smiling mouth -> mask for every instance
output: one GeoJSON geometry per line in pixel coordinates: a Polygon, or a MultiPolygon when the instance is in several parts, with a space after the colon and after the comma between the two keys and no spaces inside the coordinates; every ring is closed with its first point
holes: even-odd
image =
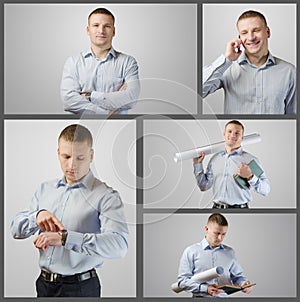
{"type": "Polygon", "coordinates": [[[260,41],[256,41],[254,42],[250,42],[246,43],[247,46],[251,47],[255,46],[254,47],[260,43],[260,41]]]}

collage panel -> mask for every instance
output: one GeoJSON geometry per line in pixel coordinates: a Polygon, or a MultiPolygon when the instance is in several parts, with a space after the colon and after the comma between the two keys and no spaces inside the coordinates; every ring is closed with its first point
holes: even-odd
{"type": "Polygon", "coordinates": [[[297,63],[297,21],[296,17],[297,5],[293,3],[202,3],[203,30],[202,43],[203,75],[203,114],[291,114],[296,115],[296,72],[295,67],[297,63]],[[216,26],[215,20],[217,20],[221,26],[216,26]]]}
{"type": "MultiPolygon", "coordinates": [[[[26,4],[8,3],[4,5],[5,25],[4,72],[5,78],[4,114],[66,114],[70,113],[81,114],[85,113],[92,114],[197,114],[197,4],[127,4],[26,4]],[[99,34],[94,37],[92,25],[87,31],[88,17],[91,12],[99,7],[108,9],[115,17],[114,27],[104,38],[110,38],[113,48],[105,59],[100,62],[92,47],[101,43],[99,34]],[[15,38],[22,27],[22,33],[17,42],[15,38]],[[20,42],[23,46],[21,52],[17,49],[20,42]],[[14,89],[17,82],[19,89],[14,89]]],[[[93,14],[98,17],[102,14],[93,14]]]]}
{"type": "MultiPolygon", "coordinates": [[[[229,295],[236,299],[253,298],[258,301],[268,299],[298,300],[298,245],[298,163],[297,159],[298,117],[296,113],[297,3],[167,3],[22,3],[3,3],[3,35],[4,39],[3,76],[3,226],[3,299],[34,300],[42,277],[47,281],[62,277],[50,272],[61,272],[64,276],[80,271],[80,278],[95,278],[94,267],[101,286],[96,282],[81,295],[101,297],[110,301],[184,301],[194,297],[228,297],[218,286],[253,283],[250,287],[229,295]],[[71,149],[68,139],[60,141],[59,136],[63,129],[73,124],[80,125],[89,130],[93,139],[93,149],[80,139],[71,149]],[[253,23],[243,23],[244,28],[237,26],[239,16],[249,10],[261,12],[266,19],[267,27],[253,27],[253,23]],[[51,219],[60,240],[49,241],[47,224],[36,226],[38,218],[48,214],[47,205],[60,219],[51,219]],[[97,56],[93,48],[99,40],[110,40],[111,44],[105,58],[97,56]],[[266,63],[257,67],[250,59],[257,49],[269,51],[266,63]],[[107,34],[100,34],[92,29],[108,11],[107,34]],[[78,168],[67,168],[67,163],[78,150],[78,168]],[[54,196],[51,192],[53,185],[58,189],[67,188],[65,195],[54,196]],[[227,60],[228,51],[242,67],[243,72],[227,60]],[[95,199],[90,195],[86,199],[86,188],[93,192],[92,179],[97,190],[95,199]],[[104,237],[101,245],[97,240],[100,227],[104,237]],[[244,24],[256,32],[250,38],[244,24]],[[57,251],[57,241],[67,248],[57,251]],[[96,8],[97,22],[90,18],[96,8]],[[93,60],[89,68],[85,64],[92,56],[93,60]],[[82,150],[88,150],[88,157],[82,156],[82,150]],[[87,200],[86,206],[74,203],[87,200]],[[105,201],[97,205],[99,195],[105,201]],[[43,276],[40,267],[48,268],[43,276]],[[212,216],[220,222],[212,224],[212,216]],[[199,78],[202,71],[203,88],[199,78]],[[248,77],[241,77],[250,71],[248,77]]],[[[83,128],[77,127],[76,133],[87,133],[83,128]]],[[[76,291],[61,296],[78,296],[76,291]]]]}
{"type": "MultiPolygon", "coordinates": [[[[174,120],[144,120],[144,207],[148,209],[160,209],[169,208],[173,209],[204,208],[211,208],[214,202],[224,204],[241,204],[248,203],[249,208],[258,209],[296,209],[296,121],[291,120],[174,120]],[[243,187],[236,179],[241,163],[249,165],[253,159],[262,170],[261,176],[252,176],[252,182],[248,180],[247,187],[243,187]],[[228,156],[227,148],[231,143],[225,135],[225,129],[232,129],[226,125],[235,121],[244,126],[243,136],[240,141],[234,143],[236,147],[242,146],[228,156]],[[186,153],[197,148],[207,153],[202,162],[202,171],[199,163],[195,164],[192,156],[185,157],[186,153]],[[283,153],[285,160],[281,159],[283,153]]],[[[196,149],[196,157],[201,156],[196,149]]]]}
{"type": "MultiPolygon", "coordinates": [[[[235,282],[241,283],[247,280],[257,285],[252,286],[252,291],[248,294],[240,291],[232,294],[228,297],[237,298],[295,298],[297,294],[296,239],[296,233],[297,223],[296,214],[242,214],[220,213],[227,220],[228,226],[223,236],[215,236],[211,234],[211,230],[204,228],[209,225],[208,220],[211,215],[220,215],[216,212],[213,214],[144,214],[144,296],[148,298],[153,297],[158,298],[171,298],[179,301],[184,298],[192,297],[192,290],[196,294],[202,279],[189,284],[185,279],[190,277],[192,271],[199,273],[220,266],[224,269],[219,271],[217,275],[207,273],[205,283],[218,285],[227,284],[229,272],[233,274],[235,282]],[[216,247],[211,250],[203,245],[204,237],[208,243],[214,242],[216,247]],[[184,287],[183,292],[175,288],[179,281],[179,288],[184,287]],[[229,269],[228,264],[234,265],[229,269]],[[224,249],[219,245],[225,245],[224,249]]],[[[219,293],[219,297],[227,297],[223,294],[219,293]]],[[[201,297],[204,293],[198,293],[201,297]]]]}
{"type": "Polygon", "coordinates": [[[136,297],[136,148],[135,144],[136,128],[135,121],[107,120],[8,120],[4,122],[5,130],[5,161],[4,236],[5,240],[4,257],[4,296],[8,298],[17,297],[36,297],[35,282],[40,272],[39,264],[47,270],[61,270],[61,274],[68,274],[86,266],[95,266],[100,280],[102,297],[136,297]],[[43,246],[39,245],[36,240],[41,237],[37,233],[35,216],[31,224],[30,214],[37,207],[51,210],[62,222],[69,233],[70,241],[65,242],[67,248],[62,256],[57,255],[63,250],[50,246],[42,251],[43,246]],[[94,148],[92,162],[82,147],[87,143],[79,141],[86,132],[72,132],[74,124],[87,128],[92,135],[94,148]],[[84,174],[89,166],[91,172],[82,178],[83,187],[72,186],[76,179],[84,174]],[[68,139],[73,133],[78,139],[71,150],[68,139]],[[82,242],[81,246],[71,245],[79,233],[86,234],[76,242],[82,242]],[[68,196],[61,192],[65,186],[71,190],[68,196]],[[110,235],[113,230],[119,234],[114,240],[110,235]],[[112,281],[116,278],[123,281],[116,286],[112,281]],[[100,226],[104,237],[97,238],[100,226]],[[63,185],[66,178],[69,184],[63,185]],[[56,181],[64,175],[61,182],[56,181]],[[60,132],[62,136],[58,143],[60,132]],[[93,182],[92,174],[95,178],[93,182]]]}

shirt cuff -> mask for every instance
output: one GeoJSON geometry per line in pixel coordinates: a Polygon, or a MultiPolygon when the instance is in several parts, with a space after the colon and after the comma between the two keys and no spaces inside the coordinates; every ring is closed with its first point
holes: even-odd
{"type": "Polygon", "coordinates": [[[70,250],[74,250],[78,251],[82,245],[83,243],[83,239],[84,235],[85,234],[72,231],[68,231],[67,240],[66,238],[65,248],[70,250]]]}
{"type": "Polygon", "coordinates": [[[204,283],[203,283],[201,284],[200,284],[199,288],[199,292],[203,293],[207,293],[208,289],[208,284],[204,283]]]}
{"type": "Polygon", "coordinates": [[[249,181],[248,179],[248,184],[249,182],[250,186],[253,186],[257,183],[258,179],[258,178],[254,173],[253,176],[249,181]]]}

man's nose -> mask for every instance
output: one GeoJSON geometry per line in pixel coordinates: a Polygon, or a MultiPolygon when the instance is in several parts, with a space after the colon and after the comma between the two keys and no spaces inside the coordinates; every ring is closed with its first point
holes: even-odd
{"type": "Polygon", "coordinates": [[[249,31],[247,34],[247,39],[249,40],[253,40],[255,36],[254,33],[255,32],[249,31]]]}
{"type": "Polygon", "coordinates": [[[101,34],[104,30],[104,25],[102,25],[100,24],[98,28],[98,29],[101,34]]]}
{"type": "Polygon", "coordinates": [[[74,169],[76,166],[76,161],[74,159],[70,158],[68,162],[68,167],[72,169],[74,169]]]}

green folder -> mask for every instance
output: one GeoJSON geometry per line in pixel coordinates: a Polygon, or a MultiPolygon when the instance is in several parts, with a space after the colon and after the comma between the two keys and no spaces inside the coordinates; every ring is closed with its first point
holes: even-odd
{"type": "Polygon", "coordinates": [[[227,284],[219,286],[217,287],[220,289],[224,290],[224,292],[225,292],[229,295],[242,290],[248,287],[251,287],[257,284],[255,283],[250,283],[252,284],[248,284],[243,286],[239,286],[227,284]]]}
{"type": "MultiPolygon", "coordinates": [[[[263,173],[264,172],[254,159],[250,161],[248,165],[252,172],[252,173],[258,177],[260,177],[263,173]]],[[[234,177],[235,180],[240,187],[244,189],[248,189],[250,186],[250,185],[247,179],[239,176],[240,175],[235,174],[234,177]]]]}

